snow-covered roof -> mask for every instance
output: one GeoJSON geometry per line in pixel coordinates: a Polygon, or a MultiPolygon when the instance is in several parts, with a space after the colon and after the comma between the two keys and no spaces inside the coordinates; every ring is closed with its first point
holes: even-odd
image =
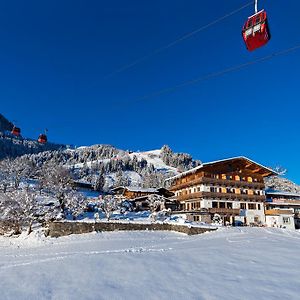
{"type": "Polygon", "coordinates": [[[266,195],[273,195],[280,196],[284,196],[299,197],[300,199],[300,195],[298,192],[298,194],[296,193],[283,191],[275,190],[266,190],[266,195]]]}
{"type": "Polygon", "coordinates": [[[131,192],[137,192],[150,193],[154,193],[158,191],[156,188],[147,188],[133,187],[129,187],[119,186],[121,187],[117,187],[111,190],[113,191],[121,189],[125,189],[131,192]]]}
{"type": "Polygon", "coordinates": [[[263,168],[267,170],[274,175],[278,175],[278,173],[271,169],[248,158],[244,156],[239,156],[235,157],[219,160],[203,163],[201,165],[187,171],[181,173],[175,176],[166,179],[166,181],[177,179],[184,177],[185,175],[192,174],[201,169],[210,165],[226,162],[228,161],[241,159],[246,160],[263,168]]]}

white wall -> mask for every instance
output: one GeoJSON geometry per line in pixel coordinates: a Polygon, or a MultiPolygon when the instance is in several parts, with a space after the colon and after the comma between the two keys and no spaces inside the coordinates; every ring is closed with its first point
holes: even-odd
{"type": "Polygon", "coordinates": [[[295,229],[294,218],[294,216],[292,215],[277,215],[271,216],[267,215],[266,218],[266,224],[268,227],[272,227],[285,228],[292,230],[295,229]],[[285,223],[283,222],[283,218],[289,218],[289,223],[285,223]]]}

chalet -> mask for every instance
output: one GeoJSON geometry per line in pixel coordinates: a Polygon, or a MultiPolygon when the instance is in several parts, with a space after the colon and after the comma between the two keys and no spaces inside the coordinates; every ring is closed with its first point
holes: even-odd
{"type": "Polygon", "coordinates": [[[140,197],[151,195],[154,195],[152,194],[163,196],[167,198],[173,196],[174,194],[175,193],[171,192],[164,188],[150,188],[130,187],[125,187],[121,186],[113,189],[112,188],[112,193],[116,195],[121,195],[128,199],[134,199],[140,197]]]}
{"type": "Polygon", "coordinates": [[[177,209],[177,201],[169,198],[175,195],[173,193],[164,188],[150,188],[128,187],[116,187],[111,191],[116,195],[122,196],[128,200],[136,211],[148,210],[150,209],[149,205],[151,201],[149,197],[157,197],[162,203],[158,210],[170,208],[172,210],[177,209]]]}
{"type": "Polygon", "coordinates": [[[294,229],[300,229],[300,194],[282,191],[266,190],[266,201],[265,205],[266,223],[267,225],[273,227],[284,227],[294,229]]]}
{"type": "Polygon", "coordinates": [[[243,225],[260,224],[265,224],[264,203],[266,199],[265,191],[264,177],[271,176],[276,174],[273,170],[251,160],[251,159],[242,156],[211,162],[205,163],[195,168],[165,180],[170,186],[170,191],[174,192],[177,199],[180,203],[180,211],[186,214],[188,218],[193,221],[201,221],[206,222],[213,219],[216,215],[221,218],[225,224],[239,224],[243,225]]]}
{"type": "Polygon", "coordinates": [[[77,180],[73,181],[73,186],[76,188],[80,188],[89,190],[93,190],[93,184],[89,182],[81,180],[79,180],[75,181],[77,180]]]}

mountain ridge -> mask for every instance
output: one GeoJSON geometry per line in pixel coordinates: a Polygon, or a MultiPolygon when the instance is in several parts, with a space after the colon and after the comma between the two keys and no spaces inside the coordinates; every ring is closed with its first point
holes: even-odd
{"type": "MultiPolygon", "coordinates": [[[[174,153],[168,145],[164,145],[161,149],[139,152],[118,149],[111,145],[103,144],[99,144],[74,148],[69,148],[65,145],[50,143],[43,145],[39,144],[37,141],[20,137],[15,137],[8,132],[13,128],[13,124],[0,113],[0,159],[11,158],[21,161],[27,160],[39,165],[49,162],[54,162],[67,168],[70,170],[75,180],[85,181],[95,186],[100,181],[105,183],[100,185],[107,190],[116,185],[123,185],[147,187],[152,187],[163,186],[165,179],[202,164],[200,160],[193,160],[192,156],[186,153],[174,153]]],[[[265,179],[266,189],[279,190],[290,192],[300,193],[300,186],[286,178],[278,176],[265,179]]]]}

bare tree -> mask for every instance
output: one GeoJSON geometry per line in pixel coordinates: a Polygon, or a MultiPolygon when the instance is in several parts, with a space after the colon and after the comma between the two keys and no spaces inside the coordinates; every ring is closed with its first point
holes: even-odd
{"type": "Polygon", "coordinates": [[[105,196],[101,201],[100,199],[99,205],[100,209],[104,212],[108,221],[109,221],[113,212],[119,208],[119,205],[117,200],[115,197],[108,195],[109,196],[105,196]]]}

